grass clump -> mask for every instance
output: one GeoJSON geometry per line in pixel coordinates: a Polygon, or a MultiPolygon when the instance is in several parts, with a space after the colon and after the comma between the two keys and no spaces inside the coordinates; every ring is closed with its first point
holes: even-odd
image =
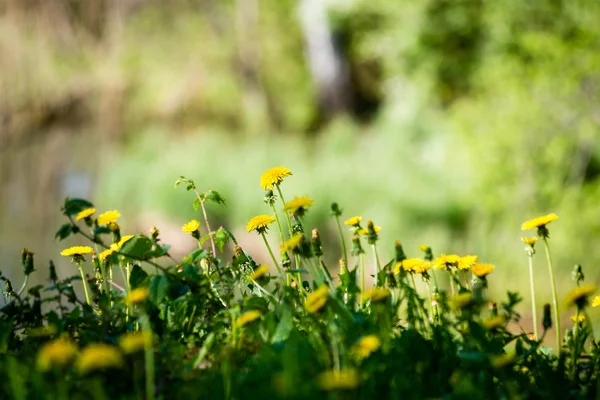
{"type": "MultiPolygon", "coordinates": [[[[600,359],[588,309],[600,304],[595,285],[585,284],[581,266],[574,273],[577,287],[566,296],[562,307],[576,310],[570,327],[558,335],[555,349],[543,345],[544,339],[561,318],[558,300],[544,306],[541,326],[535,317],[533,333],[520,326],[519,293],[508,291],[506,299],[489,299],[488,288],[502,269],[481,261],[476,255],[436,254],[429,245],[420,246],[420,257],[408,256],[400,242],[395,242],[393,259],[381,259],[379,232],[386,228],[358,215],[345,217],[339,204],[332,204],[330,212],[338,227],[340,242],[339,268],[326,265],[327,247],[322,243],[318,229],[309,230],[304,216],[317,206],[306,194],[285,202],[283,187],[292,170],[275,166],[260,178],[266,213],[248,218],[247,233],[261,235],[273,265],[259,265],[226,227],[212,228],[204,203],[226,204],[217,190],[200,191],[193,180],[182,177],[175,183],[194,195],[193,206],[201,216],[182,225],[182,235],[192,235],[198,247],[181,260],[173,259],[155,227],[148,233],[123,234],[116,209],[99,214],[92,204],[82,199],[66,199],[62,211],[67,221],[56,234],[59,239],[80,235],[89,245],[69,247],[61,253],[76,265],[80,274],[59,278],[52,262],[48,268],[49,286],[28,287],[29,278],[36,270],[32,251],[23,250],[24,283],[17,291],[6,278],[0,317],[0,394],[2,398],[111,399],[205,398],[209,399],[288,398],[296,399],[431,398],[515,399],[520,398],[596,398],[600,359]],[[83,286],[85,301],[76,294],[83,286]],[[271,246],[273,237],[278,237],[279,246],[271,246]],[[232,249],[232,258],[225,257],[227,247],[232,249]]],[[[550,275],[549,223],[559,218],[552,214],[523,223],[523,230],[535,229],[544,242],[550,275]]],[[[536,238],[523,238],[529,262],[532,296],[535,297],[533,266],[536,238]]]]}

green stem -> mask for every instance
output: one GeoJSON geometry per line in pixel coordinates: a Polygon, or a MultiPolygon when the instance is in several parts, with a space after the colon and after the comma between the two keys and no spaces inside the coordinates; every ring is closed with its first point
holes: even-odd
{"type": "Polygon", "coordinates": [[[78,265],[82,279],[83,284],[85,293],[86,300],[88,305],[91,305],[91,303],[88,288],[86,278],[81,265],[80,262],[78,265]]]}
{"type": "Polygon", "coordinates": [[[365,290],[365,277],[366,275],[363,252],[359,254],[359,259],[361,274],[361,307],[363,303],[363,297],[365,290]]]}
{"type": "MultiPolygon", "coordinates": [[[[146,342],[144,348],[145,369],[146,381],[146,400],[155,400],[155,381],[154,358],[154,353],[153,344],[151,340],[146,342]]],[[[152,337],[152,330],[150,324],[149,319],[147,315],[143,314],[140,320],[142,328],[142,332],[152,337]]]]}
{"type": "Polygon", "coordinates": [[[538,333],[537,320],[537,309],[535,295],[535,288],[533,270],[533,258],[531,252],[528,257],[529,261],[529,266],[530,288],[531,293],[532,313],[533,325],[534,335],[534,339],[537,341],[539,337],[538,333]]]}
{"type": "Polygon", "coordinates": [[[271,204],[271,207],[275,216],[278,228],[278,230],[280,234],[280,240],[282,244],[285,240],[284,234],[282,229],[279,217],[275,207],[274,204],[271,204]]]}
{"type": "Polygon", "coordinates": [[[271,257],[273,262],[277,269],[279,274],[283,273],[282,272],[282,270],[277,261],[267,240],[264,232],[262,232],[260,233],[266,246],[271,257]]]}
{"type": "Polygon", "coordinates": [[[375,287],[376,286],[378,286],[378,276],[381,269],[379,258],[377,250],[376,243],[373,243],[372,246],[374,257],[374,262],[376,269],[374,280],[375,287]]]}
{"type": "Polygon", "coordinates": [[[571,360],[572,364],[571,365],[571,373],[572,379],[576,380],[576,374],[577,362],[579,355],[578,341],[579,331],[579,320],[580,310],[578,306],[577,308],[576,315],[573,330],[573,348],[571,360]]]}
{"type": "Polygon", "coordinates": [[[346,264],[347,267],[348,265],[348,261],[347,250],[341,227],[341,222],[340,224],[339,216],[336,215],[335,217],[338,229],[338,230],[340,241],[344,256],[344,261],[346,264]]]}
{"type": "Polygon", "coordinates": [[[558,305],[558,299],[555,281],[552,265],[548,242],[546,237],[544,237],[545,250],[551,282],[553,300],[554,312],[554,316],[556,323],[557,352],[560,358],[562,343],[562,335],[561,328],[560,313],[558,305]]]}
{"type": "Polygon", "coordinates": [[[29,273],[27,276],[26,274],[25,280],[17,293],[18,297],[19,296],[28,288],[28,284],[30,276],[29,273]]]}
{"type": "Polygon", "coordinates": [[[281,201],[284,207],[284,212],[287,220],[290,237],[294,236],[293,235],[291,220],[287,211],[285,211],[285,201],[281,190],[278,184],[274,186],[276,187],[281,201]]]}

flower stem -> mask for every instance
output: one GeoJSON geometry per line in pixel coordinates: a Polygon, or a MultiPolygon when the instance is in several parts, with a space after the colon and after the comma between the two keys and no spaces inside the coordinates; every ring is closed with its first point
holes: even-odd
{"type": "Polygon", "coordinates": [[[87,283],[87,281],[81,265],[79,262],[78,265],[82,279],[86,300],[88,305],[92,305],[91,304],[87,283]]]}
{"type": "Polygon", "coordinates": [[[545,250],[547,259],[548,266],[551,282],[553,300],[554,312],[554,316],[556,323],[557,352],[560,358],[562,344],[561,331],[560,314],[558,304],[558,299],[555,281],[552,265],[548,242],[546,237],[544,237],[545,250]]]}
{"type": "Polygon", "coordinates": [[[374,257],[374,262],[376,270],[375,272],[374,283],[375,286],[378,286],[378,276],[381,269],[379,258],[377,250],[376,243],[373,243],[372,246],[374,257]]]}
{"type": "Polygon", "coordinates": [[[338,229],[338,230],[340,241],[344,256],[344,260],[346,264],[347,265],[348,265],[348,261],[347,250],[341,227],[341,226],[338,214],[335,217],[338,229]]]}
{"type": "Polygon", "coordinates": [[[365,275],[366,275],[364,259],[363,253],[359,254],[359,259],[361,274],[361,305],[363,302],[363,298],[365,290],[365,275]]]}
{"type": "Polygon", "coordinates": [[[534,339],[537,341],[539,337],[538,335],[537,318],[537,310],[535,296],[535,288],[533,270],[533,256],[531,253],[528,255],[529,263],[529,269],[530,285],[531,295],[532,313],[533,325],[534,335],[534,339]]]}
{"type": "Polygon", "coordinates": [[[279,217],[275,207],[273,203],[271,206],[271,207],[275,216],[278,228],[280,235],[280,240],[282,244],[285,240],[284,234],[282,229],[279,217]]]}
{"type": "Polygon", "coordinates": [[[283,273],[282,272],[281,268],[278,263],[267,240],[265,235],[264,232],[261,232],[261,235],[267,248],[270,255],[277,269],[279,274],[283,273]]]}
{"type": "MultiPolygon", "coordinates": [[[[146,388],[146,400],[155,400],[155,386],[154,379],[155,381],[154,358],[154,351],[152,341],[150,340],[145,343],[144,347],[144,351],[146,383],[145,390],[146,388]]],[[[152,338],[152,330],[150,324],[149,319],[147,315],[143,314],[140,320],[142,328],[143,333],[148,335],[152,338]]]]}

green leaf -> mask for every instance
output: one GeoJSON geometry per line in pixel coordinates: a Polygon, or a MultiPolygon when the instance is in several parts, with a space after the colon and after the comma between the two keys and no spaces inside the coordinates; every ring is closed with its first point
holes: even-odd
{"type": "Polygon", "coordinates": [[[70,199],[68,197],[65,201],[63,208],[65,214],[72,215],[76,214],[85,209],[93,207],[93,204],[88,201],[83,199],[76,198],[70,199]]]}
{"type": "Polygon", "coordinates": [[[208,353],[214,342],[215,335],[212,331],[207,337],[203,344],[203,345],[199,353],[197,358],[194,363],[194,368],[199,368],[202,362],[208,353]]]}
{"type": "Polygon", "coordinates": [[[166,297],[169,289],[169,282],[167,276],[162,274],[154,276],[150,282],[149,286],[150,296],[149,295],[150,301],[156,305],[160,304],[166,297]]]}
{"type": "Polygon", "coordinates": [[[72,232],[72,225],[69,223],[62,225],[57,232],[55,236],[55,238],[60,238],[58,239],[62,240],[68,237],[72,232]]]}
{"type": "Polygon", "coordinates": [[[205,258],[207,254],[206,250],[200,249],[195,249],[195,250],[188,254],[182,261],[184,263],[193,263],[200,259],[205,258]]]}
{"type": "Polygon", "coordinates": [[[228,242],[229,238],[228,232],[221,227],[215,232],[214,238],[216,247],[222,252],[225,245],[228,242]]]}
{"type": "Polygon", "coordinates": [[[106,226],[99,226],[95,228],[93,232],[94,237],[95,237],[101,234],[107,234],[111,233],[110,229],[106,226]]]}
{"type": "Polygon", "coordinates": [[[287,340],[293,328],[292,319],[292,311],[287,306],[282,309],[281,318],[273,335],[271,339],[271,343],[274,343],[287,340]]]}
{"type": "Polygon", "coordinates": [[[233,234],[227,229],[223,227],[218,228],[222,230],[225,232],[226,232],[229,237],[237,247],[238,245],[238,243],[233,234]]]}
{"type": "Polygon", "coordinates": [[[148,238],[140,234],[129,240],[123,245],[119,252],[129,257],[143,260],[151,258],[151,252],[153,245],[152,241],[148,238]]]}
{"type": "Polygon", "coordinates": [[[130,273],[129,283],[133,289],[143,286],[143,285],[148,277],[148,274],[138,265],[134,265],[130,273]]]}
{"type": "Polygon", "coordinates": [[[225,205],[225,200],[223,196],[218,192],[214,190],[211,189],[204,193],[206,201],[207,200],[213,202],[217,204],[225,205]]]}
{"type": "Polygon", "coordinates": [[[201,199],[197,198],[193,201],[193,206],[195,210],[199,210],[198,209],[200,206],[200,200],[201,199]]]}

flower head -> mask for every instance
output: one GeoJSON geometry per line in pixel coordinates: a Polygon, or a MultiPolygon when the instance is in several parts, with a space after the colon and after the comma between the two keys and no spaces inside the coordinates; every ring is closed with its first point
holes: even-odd
{"type": "Polygon", "coordinates": [[[97,344],[92,344],[83,349],[77,364],[78,369],[81,374],[85,374],[94,371],[111,368],[120,368],[123,364],[123,359],[121,354],[115,346],[102,343],[95,343],[97,344]]]}
{"type": "Polygon", "coordinates": [[[138,304],[145,302],[148,298],[150,293],[148,287],[140,287],[130,291],[125,297],[125,303],[129,305],[138,304]]]}
{"type": "Polygon", "coordinates": [[[255,231],[258,233],[264,233],[268,229],[268,225],[276,221],[275,217],[268,215],[259,215],[252,218],[247,224],[246,228],[248,232],[255,231]]]}
{"type": "Polygon", "coordinates": [[[275,185],[279,185],[285,178],[292,175],[292,172],[287,168],[282,166],[278,166],[270,169],[264,172],[260,179],[260,185],[263,190],[267,190],[268,189],[273,190],[275,185]]]}
{"type": "Polygon", "coordinates": [[[548,214],[543,216],[532,219],[523,223],[521,227],[522,230],[526,230],[543,227],[551,222],[552,222],[558,219],[558,217],[556,214],[552,213],[553,214],[548,214]]]}
{"type": "Polygon", "coordinates": [[[188,233],[192,233],[198,231],[200,226],[200,223],[195,219],[193,219],[187,223],[183,225],[182,230],[182,232],[188,233]]]}
{"type": "Polygon", "coordinates": [[[260,318],[261,314],[259,311],[255,310],[250,310],[242,314],[235,322],[236,327],[241,327],[254,321],[259,318],[260,318]]]}
{"type": "Polygon", "coordinates": [[[111,248],[105,250],[100,253],[99,253],[98,257],[100,261],[103,261],[108,257],[113,254],[116,250],[111,245],[111,248]]]}
{"type": "Polygon", "coordinates": [[[250,274],[249,279],[251,280],[255,280],[260,278],[264,276],[269,271],[269,267],[266,265],[261,265],[258,267],[250,274]]]}
{"type": "Polygon", "coordinates": [[[111,210],[99,215],[97,219],[97,220],[98,225],[107,225],[111,223],[111,222],[115,222],[121,215],[118,211],[114,210],[111,210]]]}
{"type": "Polygon", "coordinates": [[[596,307],[600,306],[600,295],[597,296],[596,295],[592,301],[592,307],[596,307]]]}
{"type": "Polygon", "coordinates": [[[573,323],[575,323],[582,324],[585,320],[585,316],[583,315],[574,315],[570,317],[573,323]]]}
{"type": "Polygon", "coordinates": [[[56,367],[60,368],[65,366],[73,360],[77,353],[77,347],[72,342],[67,339],[61,338],[44,344],[39,351],[37,359],[37,367],[42,371],[46,371],[56,367]]]}
{"type": "Polygon", "coordinates": [[[473,274],[480,278],[484,278],[489,274],[495,269],[495,266],[491,264],[479,263],[477,263],[471,267],[471,270],[473,274]]]}
{"type": "Polygon", "coordinates": [[[419,250],[423,252],[428,252],[426,251],[430,250],[430,246],[426,244],[423,244],[419,246],[419,250]]]}
{"type": "Polygon", "coordinates": [[[577,287],[568,293],[565,299],[565,304],[570,307],[575,306],[579,308],[583,308],[588,305],[589,299],[597,290],[596,285],[592,284],[589,284],[577,287]]]}
{"type": "Polygon", "coordinates": [[[285,203],[284,208],[285,211],[288,211],[294,214],[298,214],[299,216],[303,215],[306,210],[313,205],[314,201],[307,196],[303,196],[297,197],[296,195],[290,202],[285,203]]]}
{"type": "Polygon", "coordinates": [[[339,370],[331,370],[321,373],[317,378],[317,383],[320,388],[325,391],[342,390],[350,390],[356,388],[360,383],[360,378],[358,372],[353,369],[343,369],[339,370]]]}
{"type": "Polygon", "coordinates": [[[362,216],[355,216],[348,219],[344,222],[344,224],[352,227],[356,227],[360,226],[360,223],[362,219],[362,216]]]}
{"type": "Polygon", "coordinates": [[[283,243],[282,243],[280,247],[282,252],[294,251],[302,241],[304,237],[305,236],[301,233],[300,233],[293,236],[289,239],[283,243]]]}
{"type": "Polygon", "coordinates": [[[401,262],[396,264],[394,271],[395,274],[399,273],[400,266],[401,266],[403,270],[408,272],[415,273],[419,273],[424,263],[424,260],[417,258],[408,258],[410,259],[406,259],[401,262]]]}
{"type": "Polygon", "coordinates": [[[117,249],[119,249],[128,241],[134,237],[134,235],[126,235],[122,237],[116,245],[117,249]]]}
{"type": "Polygon", "coordinates": [[[527,245],[532,247],[536,244],[537,240],[537,237],[522,237],[521,240],[527,245]]]}
{"type": "MultiPolygon", "coordinates": [[[[369,233],[369,232],[368,228],[363,228],[361,229],[360,229],[356,232],[360,235],[368,235],[369,233]]],[[[381,227],[376,225],[375,224],[373,228],[375,233],[378,233],[381,229],[381,227]]]]}
{"type": "Polygon", "coordinates": [[[88,246],[74,246],[63,250],[60,254],[63,256],[81,256],[85,254],[95,254],[95,250],[92,248],[88,246]]]}
{"type": "Polygon", "coordinates": [[[351,350],[354,355],[359,359],[363,359],[369,357],[372,353],[377,351],[381,347],[381,342],[379,338],[375,335],[367,335],[360,338],[358,342],[353,345],[351,350]]]}
{"type": "Polygon", "coordinates": [[[391,295],[389,291],[389,290],[380,287],[376,287],[364,292],[363,297],[363,302],[365,302],[369,300],[371,300],[371,302],[380,302],[386,300],[391,295]]]}
{"type": "Polygon", "coordinates": [[[456,266],[460,260],[459,256],[454,254],[448,255],[442,254],[444,255],[439,256],[434,262],[434,267],[438,269],[446,270],[452,266],[456,266]]]}
{"type": "Polygon", "coordinates": [[[324,307],[328,299],[329,295],[328,289],[326,285],[322,285],[307,296],[305,303],[305,308],[308,313],[314,313],[318,311],[324,307]]]}
{"type": "Polygon", "coordinates": [[[75,220],[77,221],[88,218],[96,212],[96,209],[94,208],[86,208],[78,213],[76,216],[75,220]]]}
{"type": "Polygon", "coordinates": [[[132,354],[144,349],[147,346],[151,346],[153,341],[152,334],[146,331],[140,331],[136,332],[132,332],[125,334],[120,337],[118,341],[120,347],[125,354],[132,354]]]}
{"type": "Polygon", "coordinates": [[[466,255],[468,256],[461,257],[458,261],[457,266],[459,270],[467,270],[473,266],[477,261],[478,260],[478,256],[474,255],[466,255]]]}
{"type": "Polygon", "coordinates": [[[506,321],[504,317],[502,316],[497,316],[486,319],[482,323],[483,327],[489,330],[497,329],[498,328],[504,325],[506,321]]]}

